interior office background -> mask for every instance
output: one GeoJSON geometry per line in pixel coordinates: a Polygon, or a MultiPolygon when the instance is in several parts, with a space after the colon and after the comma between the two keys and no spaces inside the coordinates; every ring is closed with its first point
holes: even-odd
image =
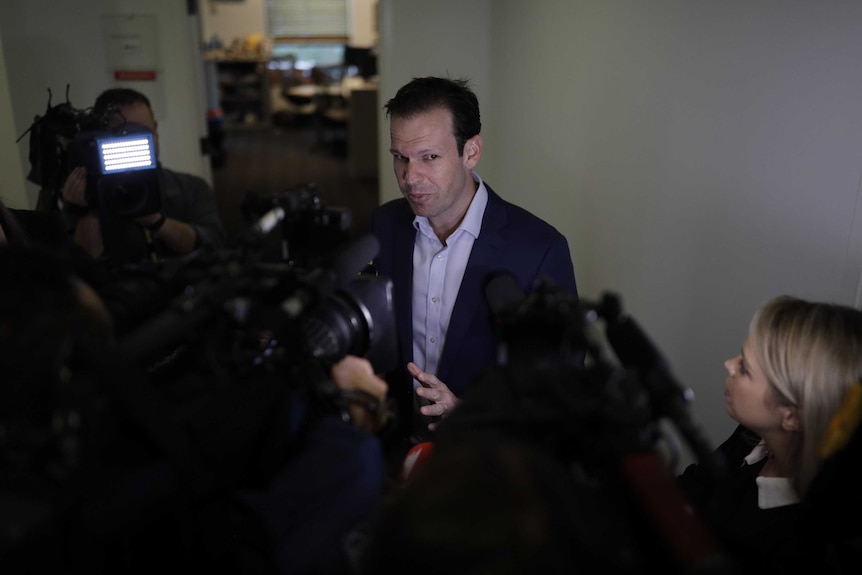
{"type": "MultiPolygon", "coordinates": [[[[503,196],[554,224],[568,237],[582,298],[598,299],[604,291],[614,291],[664,354],[679,382],[694,390],[693,415],[712,442],[719,443],[734,427],[724,411],[724,359],[739,353],[752,312],[767,299],[781,293],[860,306],[862,231],[858,206],[862,186],[862,4],[856,0],[545,0],[537,3],[520,0],[378,0],[377,15],[381,105],[410,77],[432,74],[470,77],[482,104],[484,151],[478,172],[503,196]]],[[[46,86],[53,88],[55,103],[69,81],[74,104],[88,103],[108,80],[100,18],[107,14],[154,14],[158,17],[164,97],[160,118],[163,152],[173,168],[209,176],[207,161],[193,153],[205,129],[199,80],[201,22],[187,16],[184,2],[169,0],[5,0],[0,6],[0,179],[4,200],[19,207],[35,206],[34,186],[23,181],[27,170],[26,143],[14,141],[45,106],[46,86]]],[[[207,26],[237,26],[236,34],[260,32],[262,0],[216,3],[233,17],[207,26]]],[[[391,171],[387,122],[380,115],[380,202],[399,196],[391,171]]],[[[200,19],[211,6],[201,1],[200,19]]]]}

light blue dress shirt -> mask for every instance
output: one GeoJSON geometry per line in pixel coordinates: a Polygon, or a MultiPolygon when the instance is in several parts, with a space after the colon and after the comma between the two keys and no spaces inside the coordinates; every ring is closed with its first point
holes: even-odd
{"type": "MultiPolygon", "coordinates": [[[[413,253],[413,361],[424,371],[435,374],[441,356],[452,311],[474,242],[479,235],[488,197],[487,189],[479,176],[473,173],[474,181],[480,185],[460,225],[447,239],[445,245],[438,239],[426,217],[417,216],[412,223],[417,230],[413,253]]],[[[414,380],[414,387],[421,385],[414,380]]]]}

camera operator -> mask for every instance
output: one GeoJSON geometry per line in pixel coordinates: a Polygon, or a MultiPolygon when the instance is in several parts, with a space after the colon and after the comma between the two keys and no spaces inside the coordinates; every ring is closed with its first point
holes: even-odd
{"type": "MultiPolygon", "coordinates": [[[[200,247],[218,248],[222,244],[224,233],[217,209],[214,192],[204,180],[193,175],[176,172],[163,167],[160,162],[156,169],[161,200],[161,211],[127,218],[105,213],[87,201],[88,180],[96,174],[88,174],[85,166],[77,166],[70,172],[63,185],[61,194],[67,210],[73,214],[74,239],[93,258],[105,257],[117,263],[123,263],[187,254],[200,247]]],[[[130,88],[113,88],[105,91],[96,99],[93,112],[98,117],[110,117],[110,126],[116,128],[128,123],[141,126],[152,132],[155,151],[158,159],[158,127],[149,100],[144,94],[130,88]]]]}
{"type": "MultiPolygon", "coordinates": [[[[755,312],[740,353],[725,361],[725,410],[738,425],[733,434],[717,448],[729,464],[730,473],[719,481],[694,463],[679,477],[695,508],[702,513],[727,550],[739,559],[745,573],[803,573],[806,563],[819,572],[843,573],[858,568],[858,544],[846,558],[834,552],[839,549],[830,524],[809,524],[805,512],[816,511],[820,501],[808,497],[825,461],[822,446],[843,401],[862,378],[862,312],[853,307],[829,302],[816,302],[785,295],[772,298],[755,312]]],[[[847,492],[835,488],[829,497],[842,501],[846,520],[834,523],[849,525],[856,484],[847,492]]]]}

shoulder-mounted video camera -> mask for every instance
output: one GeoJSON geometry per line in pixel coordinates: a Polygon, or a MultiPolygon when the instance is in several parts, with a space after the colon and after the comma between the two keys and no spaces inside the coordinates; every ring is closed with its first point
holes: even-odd
{"type": "Polygon", "coordinates": [[[147,127],[127,122],[115,106],[98,113],[93,108],[77,109],[68,101],[68,88],[66,102],[52,106],[49,89],[49,103],[44,115],[37,115],[33,123],[25,134],[30,133],[30,147],[29,156],[31,167],[27,179],[53,194],[52,206],[59,206],[64,182],[74,167],[83,166],[88,174],[85,196],[88,206],[110,216],[133,218],[158,212],[161,208],[161,197],[154,138],[153,134],[147,127]]]}

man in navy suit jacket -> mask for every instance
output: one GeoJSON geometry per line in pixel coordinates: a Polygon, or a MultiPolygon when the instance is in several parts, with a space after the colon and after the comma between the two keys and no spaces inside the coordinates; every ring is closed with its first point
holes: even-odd
{"type": "Polygon", "coordinates": [[[371,216],[371,230],[381,244],[374,265],[377,272],[392,279],[400,354],[405,369],[390,375],[390,391],[399,405],[403,436],[413,436],[413,442],[424,439],[423,432],[434,431],[436,418],[444,417],[456,407],[461,396],[485,369],[496,364],[497,346],[493,312],[485,296],[485,285],[493,274],[504,271],[515,277],[526,294],[543,278],[578,294],[567,239],[549,224],[519,207],[502,199],[473,171],[480,158],[483,146],[478,101],[465,80],[430,77],[412,79],[387,103],[394,171],[403,197],[378,207],[371,216]]]}

